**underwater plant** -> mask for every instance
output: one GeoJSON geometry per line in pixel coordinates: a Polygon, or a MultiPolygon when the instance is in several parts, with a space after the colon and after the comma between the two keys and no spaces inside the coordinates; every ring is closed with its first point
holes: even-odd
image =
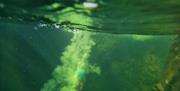
{"type": "MultiPolygon", "coordinates": [[[[62,55],[60,60],[62,64],[58,66],[57,67],[54,71],[53,74],[53,78],[48,81],[48,82],[44,84],[44,87],[40,90],[43,91],[78,91],[82,89],[83,88],[83,84],[85,80],[86,74],[91,73],[89,72],[94,72],[98,74],[100,74],[100,70],[97,66],[93,65],[91,65],[88,61],[90,54],[92,48],[95,44],[91,37],[94,34],[87,31],[80,31],[83,29],[78,29],[79,25],[84,25],[88,26],[93,25],[93,19],[92,19],[85,14],[91,14],[91,10],[90,10],[83,8],[83,5],[77,3],[80,1],[76,1],[78,2],[72,3],[76,6],[66,6],[66,7],[55,14],[47,14],[44,16],[51,20],[62,24],[63,23],[68,22],[63,26],[66,26],[68,28],[64,30],[73,33],[73,37],[71,40],[71,44],[66,47],[65,50],[62,55]],[[78,25],[72,25],[75,23],[76,23],[78,22],[78,25]]],[[[57,3],[52,7],[60,6],[61,5],[57,3]]],[[[75,0],[71,0],[72,2],[75,0]]]]}
{"type": "Polygon", "coordinates": [[[61,58],[62,64],[63,65],[59,65],[54,71],[53,74],[53,78],[48,81],[41,90],[42,91],[56,91],[58,88],[59,90],[57,91],[78,91],[81,89],[82,89],[83,80],[85,79],[85,75],[90,72],[95,72],[98,74],[100,74],[100,70],[98,67],[89,64],[88,59],[90,55],[91,49],[95,44],[91,39],[91,33],[82,31],[78,31],[74,33],[74,37],[71,40],[72,43],[68,46],[66,48],[61,58]]]}

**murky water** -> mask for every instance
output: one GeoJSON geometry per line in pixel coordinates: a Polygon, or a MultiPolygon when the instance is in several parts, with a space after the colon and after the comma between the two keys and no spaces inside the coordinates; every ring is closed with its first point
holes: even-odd
{"type": "Polygon", "coordinates": [[[90,1],[82,0],[56,1],[44,0],[37,1],[37,4],[33,4],[34,0],[30,0],[18,1],[14,0],[10,1],[2,0],[0,3],[0,55],[0,73],[2,73],[0,77],[0,90],[3,91],[93,91],[163,91],[179,91],[178,84],[179,86],[179,61],[180,57],[178,52],[179,48],[179,15],[178,10],[179,12],[180,5],[177,0],[150,0],[133,1],[125,0],[94,0],[90,1]],[[177,64],[176,67],[172,65],[177,64]],[[172,59],[174,61],[168,61],[172,59]]]}

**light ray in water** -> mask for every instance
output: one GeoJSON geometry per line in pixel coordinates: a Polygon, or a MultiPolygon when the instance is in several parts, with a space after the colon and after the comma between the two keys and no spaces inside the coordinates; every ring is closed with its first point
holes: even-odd
{"type": "Polygon", "coordinates": [[[76,31],[78,32],[73,32],[74,34],[73,38],[71,40],[71,44],[67,46],[61,58],[62,65],[59,65],[55,70],[53,73],[53,78],[48,81],[48,82],[44,84],[44,87],[40,90],[43,91],[79,91],[81,90],[83,85],[82,81],[87,73],[93,71],[97,73],[100,73],[100,69],[99,68],[89,64],[88,59],[90,55],[91,49],[95,43],[92,39],[91,37],[92,33],[85,31],[76,31]]]}

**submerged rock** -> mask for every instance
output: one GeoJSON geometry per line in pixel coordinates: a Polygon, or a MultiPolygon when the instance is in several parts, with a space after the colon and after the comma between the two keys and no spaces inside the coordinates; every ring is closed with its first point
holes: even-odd
{"type": "Polygon", "coordinates": [[[153,91],[180,91],[180,36],[178,36],[174,42],[174,43],[171,50],[170,51],[169,58],[168,56],[165,72],[164,77],[162,81],[163,82],[161,82],[157,84],[156,85],[153,89],[153,91]]]}

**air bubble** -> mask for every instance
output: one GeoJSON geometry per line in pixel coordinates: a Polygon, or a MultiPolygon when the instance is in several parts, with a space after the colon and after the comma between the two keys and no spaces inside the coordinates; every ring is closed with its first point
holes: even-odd
{"type": "Polygon", "coordinates": [[[43,24],[41,23],[40,22],[39,27],[47,27],[47,24],[43,24]]]}
{"type": "Polygon", "coordinates": [[[38,28],[36,27],[34,27],[34,30],[38,30],[38,28]]]}
{"type": "Polygon", "coordinates": [[[83,2],[83,6],[87,8],[97,8],[98,6],[98,4],[94,2],[83,2]]]}
{"type": "Polygon", "coordinates": [[[28,12],[24,9],[23,8],[22,13],[26,14],[24,13],[26,13],[28,12]]]}
{"type": "Polygon", "coordinates": [[[4,8],[6,6],[2,3],[0,3],[0,8],[4,8]]]}
{"type": "Polygon", "coordinates": [[[72,30],[72,32],[77,32],[79,30],[77,28],[73,27],[72,30]]]}
{"type": "Polygon", "coordinates": [[[13,17],[9,17],[7,18],[11,20],[12,18],[13,17]]]}
{"type": "Polygon", "coordinates": [[[74,32],[77,32],[77,30],[75,29],[71,30],[74,32]]]}
{"type": "Polygon", "coordinates": [[[60,25],[56,24],[54,24],[54,27],[59,29],[60,27],[60,25]]]}
{"type": "Polygon", "coordinates": [[[22,18],[18,18],[19,21],[23,21],[23,19],[22,18]]]}

